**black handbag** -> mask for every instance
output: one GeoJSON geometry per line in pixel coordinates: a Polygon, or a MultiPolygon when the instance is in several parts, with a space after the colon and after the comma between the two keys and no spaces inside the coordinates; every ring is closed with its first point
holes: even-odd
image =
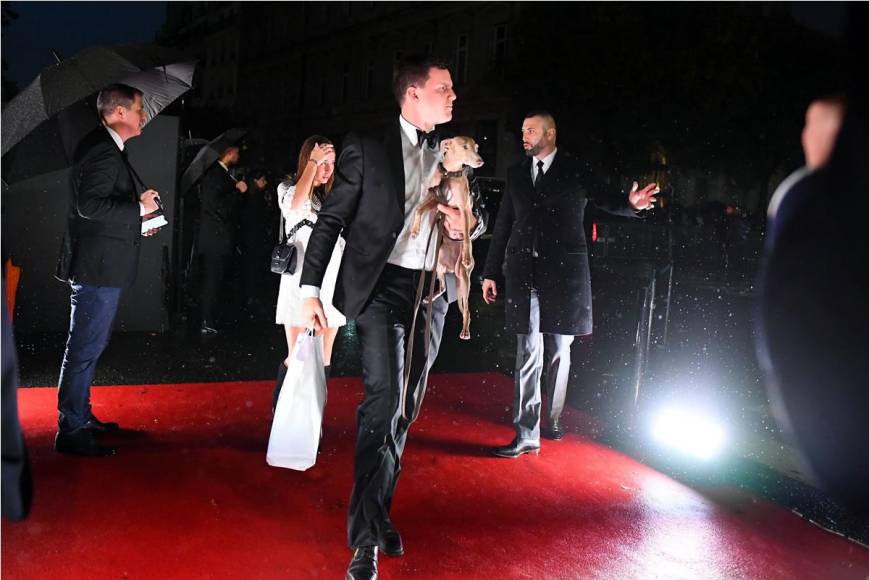
{"type": "Polygon", "coordinates": [[[270,268],[273,273],[280,274],[294,274],[297,267],[297,249],[294,242],[294,237],[297,231],[302,227],[307,226],[313,228],[314,223],[305,219],[296,224],[284,238],[283,234],[284,230],[284,222],[283,215],[281,215],[279,229],[279,240],[272,250],[271,257],[270,268]]]}

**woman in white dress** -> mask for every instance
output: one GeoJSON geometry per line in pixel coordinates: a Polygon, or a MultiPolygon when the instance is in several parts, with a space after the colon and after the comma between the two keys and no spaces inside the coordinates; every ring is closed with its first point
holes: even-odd
{"type": "MultiPolygon", "coordinates": [[[[305,331],[306,322],[302,317],[302,301],[299,284],[306,246],[319,210],[331,190],[334,179],[335,149],[330,140],[314,134],[304,142],[300,151],[295,185],[289,178],[277,187],[278,202],[284,220],[285,234],[291,235],[297,251],[297,267],[295,273],[281,275],[275,322],[284,326],[288,345],[288,356],[280,365],[273,400],[273,410],[287,370],[290,355],[299,334],[305,331]],[[312,224],[296,227],[306,220],[312,224]]],[[[322,330],[323,339],[325,372],[328,378],[332,351],[338,329],[346,323],[346,318],[331,303],[344,246],[344,239],[339,237],[325,275],[320,293],[327,319],[328,326],[322,330]]]]}

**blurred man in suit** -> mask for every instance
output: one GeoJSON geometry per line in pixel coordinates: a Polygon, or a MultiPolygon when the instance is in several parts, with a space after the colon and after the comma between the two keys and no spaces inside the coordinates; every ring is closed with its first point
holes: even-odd
{"type": "Polygon", "coordinates": [[[237,164],[240,158],[240,149],[233,145],[223,151],[217,163],[211,166],[202,179],[201,190],[200,223],[198,246],[201,291],[200,296],[201,334],[218,334],[219,302],[228,260],[236,247],[236,236],[238,225],[239,192],[243,193],[247,191],[247,184],[242,180],[236,180],[230,173],[230,168],[237,164]]]}

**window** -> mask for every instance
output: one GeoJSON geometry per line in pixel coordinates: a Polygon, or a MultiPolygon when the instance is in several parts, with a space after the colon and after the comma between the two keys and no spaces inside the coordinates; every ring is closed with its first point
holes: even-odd
{"type": "Polygon", "coordinates": [[[455,63],[456,81],[457,84],[462,84],[467,82],[468,56],[468,51],[469,43],[467,34],[459,34],[457,38],[455,63]]]}
{"type": "Polygon", "coordinates": [[[492,65],[495,70],[503,70],[504,65],[506,58],[506,49],[507,33],[506,24],[499,24],[494,27],[493,33],[492,56],[492,65]]]}
{"type": "Polygon", "coordinates": [[[350,64],[346,62],[343,66],[341,85],[340,102],[346,102],[349,96],[350,70],[350,64]]]}
{"type": "Polygon", "coordinates": [[[363,94],[363,98],[368,99],[370,98],[374,87],[374,83],[375,63],[373,59],[370,59],[367,64],[363,94]]]}

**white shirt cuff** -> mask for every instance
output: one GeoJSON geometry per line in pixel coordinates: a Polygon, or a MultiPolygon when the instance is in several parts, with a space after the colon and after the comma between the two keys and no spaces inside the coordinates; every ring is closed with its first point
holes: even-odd
{"type": "Polygon", "coordinates": [[[320,288],[316,286],[310,285],[300,285],[300,294],[302,298],[307,298],[312,297],[319,298],[320,294],[320,288]]]}

